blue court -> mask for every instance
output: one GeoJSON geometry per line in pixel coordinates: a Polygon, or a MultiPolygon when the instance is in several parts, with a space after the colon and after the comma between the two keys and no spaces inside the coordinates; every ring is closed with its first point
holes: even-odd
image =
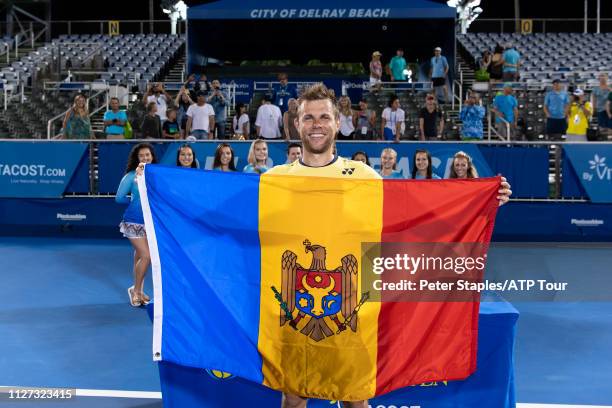
{"type": "MultiPolygon", "coordinates": [[[[158,370],[151,357],[152,326],[145,310],[129,307],[126,290],[131,284],[131,248],[127,240],[43,238],[0,238],[2,273],[0,320],[0,385],[77,388],[82,395],[70,407],[160,407],[158,370]]],[[[610,302],[534,302],[512,301],[520,313],[516,345],[516,373],[517,400],[521,403],[595,405],[612,405],[612,372],[608,369],[612,356],[612,308],[610,302]]],[[[609,261],[612,257],[612,244],[511,244],[495,246],[490,252],[489,273],[520,276],[534,271],[558,279],[590,281],[604,288],[610,288],[609,261]]],[[[2,395],[0,406],[30,407],[38,404],[25,402],[11,403],[2,395]]],[[[149,275],[145,285],[145,292],[153,294],[149,275]]],[[[66,403],[46,401],[44,406],[59,407],[66,403]]]]}

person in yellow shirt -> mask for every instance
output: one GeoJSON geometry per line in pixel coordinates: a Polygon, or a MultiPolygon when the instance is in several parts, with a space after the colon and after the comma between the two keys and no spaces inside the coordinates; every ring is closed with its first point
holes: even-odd
{"type": "Polygon", "coordinates": [[[573,92],[572,101],[567,110],[567,114],[568,126],[566,136],[566,141],[571,142],[587,141],[586,135],[590,120],[593,111],[591,103],[584,100],[584,91],[578,88],[573,92]]]}
{"type": "MultiPolygon", "coordinates": [[[[289,164],[278,165],[267,171],[267,175],[283,174],[354,179],[380,179],[381,177],[376,171],[362,162],[341,158],[335,155],[335,140],[339,127],[339,113],[333,91],[328,90],[323,84],[316,84],[306,89],[299,99],[298,112],[296,124],[303,147],[303,154],[301,158],[289,164]]],[[[284,393],[282,399],[281,408],[306,408],[308,399],[300,396],[284,393]]],[[[510,186],[506,179],[502,178],[498,199],[501,205],[507,203],[511,194],[510,186]]],[[[368,408],[368,401],[343,402],[343,408],[368,408]]]]}

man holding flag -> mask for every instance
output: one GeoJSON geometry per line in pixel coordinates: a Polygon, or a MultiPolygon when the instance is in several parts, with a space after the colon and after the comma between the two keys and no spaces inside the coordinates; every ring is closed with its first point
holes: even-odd
{"type": "Polygon", "coordinates": [[[478,302],[411,302],[401,303],[367,302],[369,292],[359,293],[359,266],[357,258],[362,242],[397,243],[489,243],[496,209],[495,197],[503,205],[511,194],[510,186],[503,177],[499,190],[495,179],[406,183],[383,179],[366,164],[334,156],[334,139],[339,127],[339,114],[333,92],[320,83],[305,90],[300,99],[296,124],[303,146],[303,158],[274,168],[260,176],[211,172],[195,172],[174,168],[150,167],[139,185],[152,258],[155,295],[153,359],[193,367],[218,369],[283,392],[282,408],[306,408],[307,397],[350,401],[344,407],[368,407],[366,399],[424,381],[464,379],[476,369],[478,302]],[[311,266],[306,268],[299,254],[302,245],[312,258],[311,266]],[[405,205],[418,200],[431,201],[431,207],[405,205]],[[198,193],[185,194],[187,187],[198,182],[198,193]],[[326,256],[339,267],[327,269],[326,256]]]}

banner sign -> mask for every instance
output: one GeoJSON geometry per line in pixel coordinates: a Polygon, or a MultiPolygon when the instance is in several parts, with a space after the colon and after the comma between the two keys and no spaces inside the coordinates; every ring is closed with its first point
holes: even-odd
{"type": "Polygon", "coordinates": [[[612,162],[612,147],[610,144],[598,143],[590,143],[588,144],[577,144],[575,145],[567,144],[563,146],[565,156],[571,164],[581,184],[591,201],[595,203],[612,203],[612,162]]]}
{"type": "Polygon", "coordinates": [[[52,142],[0,142],[0,197],[33,198],[58,198],[63,195],[76,169],[88,147],[88,143],[76,143],[52,142]]]}
{"type": "MultiPolygon", "coordinates": [[[[447,178],[450,173],[453,155],[459,151],[463,151],[471,156],[479,175],[483,177],[489,177],[494,175],[476,145],[462,143],[377,143],[337,142],[337,151],[340,156],[349,158],[356,152],[361,151],[366,153],[369,157],[371,166],[376,170],[380,170],[380,158],[382,150],[389,147],[397,151],[397,168],[405,178],[411,178],[412,161],[416,149],[425,149],[431,153],[433,172],[442,178],[447,178]]],[[[201,169],[212,169],[215,151],[219,142],[197,142],[191,144],[201,169]]],[[[287,142],[268,142],[269,159],[268,163],[269,167],[286,163],[286,156],[287,142]]],[[[247,164],[248,152],[251,142],[230,142],[231,147],[234,151],[236,170],[241,171],[247,164]]],[[[159,163],[169,165],[176,164],[178,147],[183,143],[172,143],[159,163]]]]}
{"type": "Polygon", "coordinates": [[[276,0],[269,0],[257,4],[258,8],[250,8],[247,3],[235,0],[225,0],[189,7],[187,14],[188,20],[201,19],[346,19],[411,19],[420,18],[424,19],[455,18],[455,9],[433,1],[423,0],[413,0],[399,4],[390,0],[379,0],[373,8],[371,2],[363,1],[354,1],[350,3],[351,7],[346,7],[347,3],[338,0],[321,3],[309,1],[296,1],[289,3],[276,0]]]}

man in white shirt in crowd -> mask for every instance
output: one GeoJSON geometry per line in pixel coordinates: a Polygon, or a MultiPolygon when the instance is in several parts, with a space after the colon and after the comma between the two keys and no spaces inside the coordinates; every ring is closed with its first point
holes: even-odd
{"type": "Polygon", "coordinates": [[[381,135],[383,136],[383,140],[390,141],[399,142],[403,131],[405,116],[405,112],[400,107],[400,103],[399,99],[396,95],[392,95],[388,103],[388,107],[383,110],[382,115],[382,120],[381,127],[382,125],[381,135]]]}
{"type": "Polygon", "coordinates": [[[157,116],[159,116],[162,125],[167,119],[166,112],[168,108],[168,102],[172,100],[171,96],[165,90],[162,83],[154,83],[153,85],[149,84],[146,93],[143,98],[143,103],[146,107],[150,102],[155,102],[157,105],[157,116]]]}
{"type": "Polygon", "coordinates": [[[206,93],[200,90],[197,94],[197,102],[189,107],[186,113],[187,117],[186,130],[187,139],[192,140],[212,139],[214,135],[212,131],[215,125],[215,113],[213,107],[209,104],[206,103],[206,93]]]}
{"type": "Polygon", "coordinates": [[[257,136],[264,139],[281,139],[282,113],[278,106],[272,104],[272,97],[269,95],[264,95],[261,106],[258,109],[255,124],[257,132],[257,136]]]}

